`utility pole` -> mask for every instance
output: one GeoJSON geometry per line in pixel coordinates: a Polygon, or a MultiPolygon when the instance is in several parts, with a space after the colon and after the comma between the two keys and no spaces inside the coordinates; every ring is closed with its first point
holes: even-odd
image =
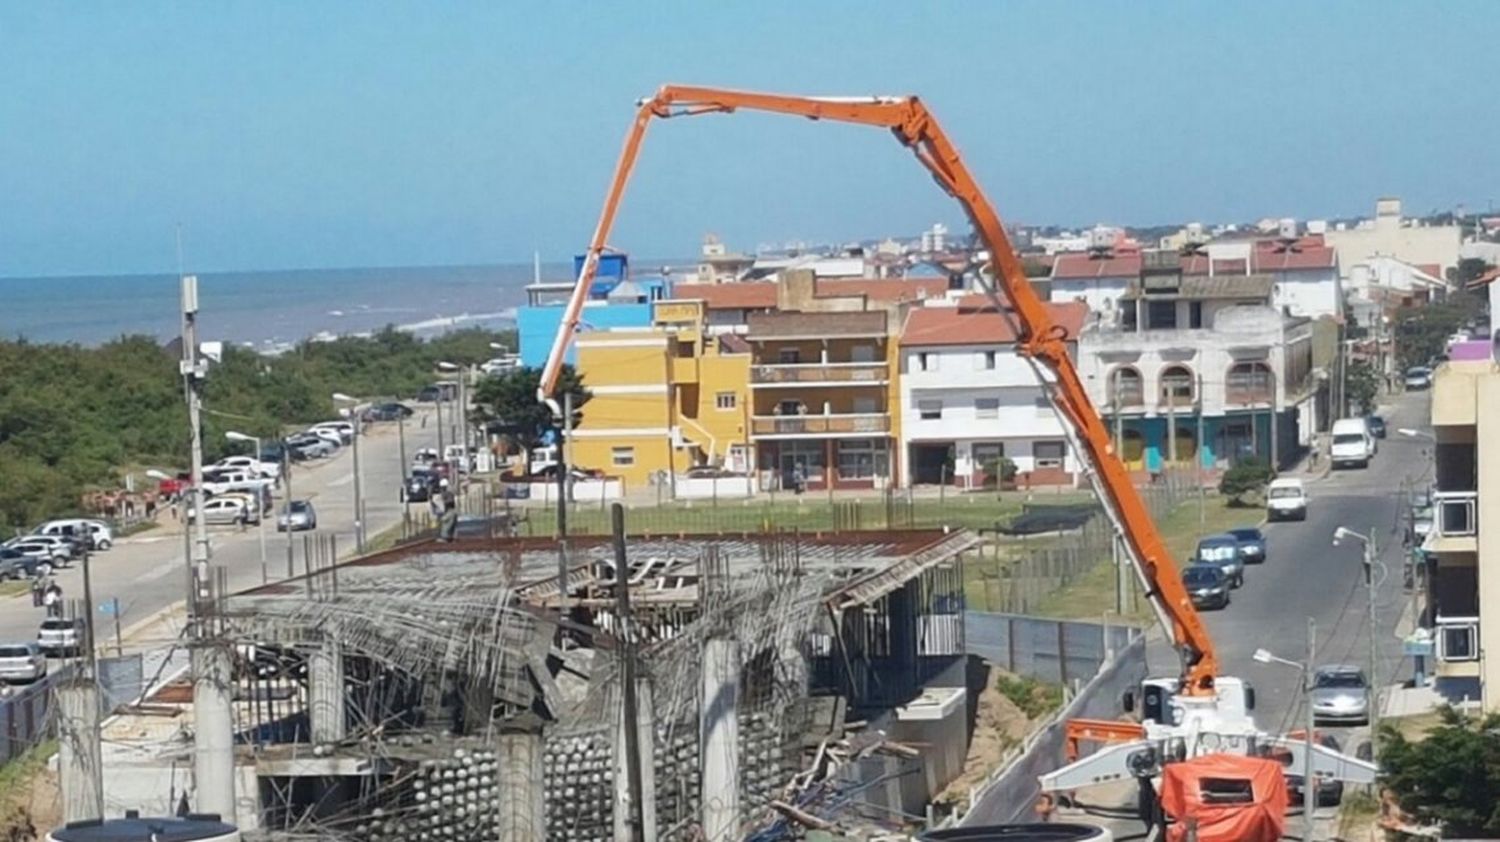
{"type": "Polygon", "coordinates": [[[1369,639],[1369,709],[1368,718],[1371,737],[1371,761],[1375,762],[1380,710],[1380,679],[1378,669],[1378,636],[1376,622],[1376,607],[1377,599],[1374,566],[1377,555],[1375,530],[1371,529],[1369,535],[1369,539],[1363,544],[1368,609],[1369,639]]]}
{"type": "Polygon", "coordinates": [[[282,511],[287,520],[286,544],[287,579],[295,577],[293,531],[291,527],[290,507],[293,500],[292,476],[290,452],[283,438],[282,445],[282,457],[285,500],[282,511]]]}
{"type": "MultiPolygon", "coordinates": [[[[558,442],[556,449],[557,480],[557,512],[559,612],[560,617],[567,617],[569,592],[568,583],[569,551],[567,514],[568,500],[568,474],[570,470],[569,452],[572,433],[573,395],[572,390],[565,390],[563,396],[562,441],[558,442]]],[[[559,625],[560,640],[564,633],[559,625]]]]}
{"type": "Polygon", "coordinates": [[[361,483],[360,440],[362,433],[362,423],[357,404],[351,410],[351,417],[353,424],[353,434],[352,438],[353,450],[354,524],[356,548],[357,554],[363,554],[364,550],[365,535],[364,512],[361,483]]]}
{"type": "Polygon", "coordinates": [[[196,319],[198,308],[197,276],[187,275],[181,278],[182,332],[182,359],[180,366],[189,413],[191,462],[190,487],[191,502],[188,508],[195,513],[191,546],[188,596],[187,605],[190,636],[196,636],[197,617],[206,584],[209,549],[203,505],[205,499],[202,488],[203,453],[200,388],[207,368],[199,358],[196,319]]]}
{"type": "Polygon", "coordinates": [[[1204,435],[1204,422],[1205,404],[1202,372],[1197,373],[1197,393],[1198,397],[1197,406],[1195,449],[1194,459],[1198,501],[1199,519],[1199,536],[1201,537],[1206,527],[1206,506],[1203,471],[1204,435]]]}
{"type": "Polygon", "coordinates": [[[1314,835],[1317,785],[1314,774],[1315,718],[1313,708],[1313,685],[1314,665],[1316,661],[1316,630],[1314,618],[1309,617],[1307,621],[1308,637],[1307,652],[1304,667],[1304,696],[1306,708],[1303,785],[1304,842],[1312,842],[1314,835]]]}
{"type": "Polygon", "coordinates": [[[1176,413],[1177,391],[1174,386],[1168,393],[1167,419],[1168,429],[1168,455],[1164,468],[1172,466],[1177,462],[1176,413]]]}
{"type": "Polygon", "coordinates": [[[616,593],[617,626],[622,658],[621,684],[628,792],[628,814],[629,842],[644,842],[644,810],[639,725],[636,694],[636,665],[630,618],[629,580],[623,504],[614,502],[611,513],[613,546],[615,559],[614,585],[616,593]]]}

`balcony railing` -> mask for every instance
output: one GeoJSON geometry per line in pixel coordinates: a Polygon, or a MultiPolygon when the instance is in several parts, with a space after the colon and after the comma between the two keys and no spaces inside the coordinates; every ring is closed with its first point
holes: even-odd
{"type": "Polygon", "coordinates": [[[890,417],[885,414],[831,414],[823,415],[753,416],[751,426],[753,435],[828,435],[870,433],[887,433],[890,428],[890,417]]]}
{"type": "Polygon", "coordinates": [[[884,363],[854,362],[758,364],[751,367],[751,383],[757,385],[790,385],[828,383],[861,383],[880,384],[888,381],[887,367],[884,363]]]}
{"type": "Polygon", "coordinates": [[[1479,659],[1478,617],[1446,617],[1439,615],[1435,621],[1436,653],[1438,660],[1445,662],[1456,662],[1475,661],[1479,659]]]}
{"type": "Polygon", "coordinates": [[[1477,492],[1437,492],[1432,495],[1435,515],[1434,528],[1440,537],[1465,537],[1477,535],[1477,492]]]}
{"type": "Polygon", "coordinates": [[[1121,409],[1136,408],[1142,407],[1145,403],[1143,387],[1138,383],[1134,385],[1118,385],[1111,391],[1111,401],[1113,405],[1121,409]]]}
{"type": "Polygon", "coordinates": [[[1273,389],[1268,386],[1237,386],[1233,383],[1228,383],[1225,398],[1227,404],[1236,405],[1268,404],[1274,401],[1275,394],[1273,389]]]}

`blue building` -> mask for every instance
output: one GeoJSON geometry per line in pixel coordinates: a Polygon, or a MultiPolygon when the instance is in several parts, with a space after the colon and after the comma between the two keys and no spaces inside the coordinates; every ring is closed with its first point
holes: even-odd
{"type": "MultiPolygon", "coordinates": [[[[651,323],[652,302],[668,296],[671,290],[668,279],[661,276],[631,277],[627,255],[614,253],[601,256],[595,280],[581,315],[580,331],[648,327],[651,323]]],[[[519,354],[522,366],[539,367],[544,364],[554,341],[575,282],[533,283],[527,287],[527,304],[517,309],[516,321],[519,340],[519,354]]],[[[574,258],[575,279],[581,269],[584,257],[580,255],[574,258]]],[[[565,360],[571,363],[575,361],[575,351],[570,346],[565,360]]]]}

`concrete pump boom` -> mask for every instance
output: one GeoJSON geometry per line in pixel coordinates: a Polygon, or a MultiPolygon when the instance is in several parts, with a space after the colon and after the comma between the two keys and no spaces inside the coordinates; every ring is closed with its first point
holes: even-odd
{"type": "Polygon", "coordinates": [[[1211,696],[1218,665],[1212,641],[1183,584],[1176,565],[1115,451],[1108,430],[1092,405],[1067,349],[1065,330],[1054,321],[1026,277],[999,218],[935,118],[917,97],[802,97],[669,85],[642,102],[627,136],[596,227],[541,377],[537,399],[552,405],[566,351],[572,339],[650,119],[752,110],[887,128],[925,166],[939,186],[959,201],[987,251],[995,285],[985,291],[1002,313],[1012,309],[1018,328],[1018,352],[1051,373],[1050,393],[1054,405],[1092,469],[1091,476],[1158,617],[1175,642],[1182,659],[1182,694],[1211,696]]]}

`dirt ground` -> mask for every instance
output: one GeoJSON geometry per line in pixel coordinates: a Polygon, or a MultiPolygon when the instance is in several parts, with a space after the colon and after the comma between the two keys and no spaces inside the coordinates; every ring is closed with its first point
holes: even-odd
{"type": "Polygon", "coordinates": [[[43,762],[37,762],[25,777],[14,781],[0,801],[0,842],[27,842],[45,837],[48,831],[62,824],[61,797],[56,773],[43,762]]]}
{"type": "Polygon", "coordinates": [[[1001,760],[1010,749],[1018,745],[1033,727],[1033,723],[1021,709],[998,689],[998,682],[1009,674],[991,665],[986,686],[979,696],[974,730],[962,774],[952,781],[934,800],[939,803],[956,802],[966,797],[969,791],[1000,765],[1001,760]]]}

